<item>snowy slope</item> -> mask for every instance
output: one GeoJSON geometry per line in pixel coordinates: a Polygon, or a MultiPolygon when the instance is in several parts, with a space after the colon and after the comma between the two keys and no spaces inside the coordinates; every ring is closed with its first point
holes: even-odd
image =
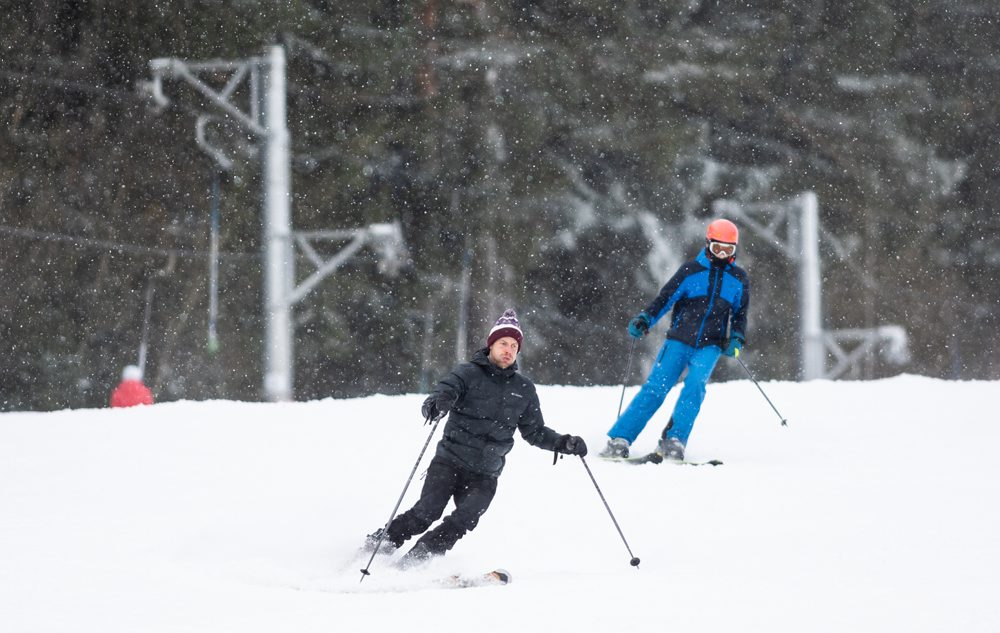
{"type": "MultiPolygon", "coordinates": [[[[429,430],[419,416],[420,395],[288,404],[185,402],[131,409],[0,414],[0,632],[116,632],[551,631],[1000,631],[1000,505],[1000,426],[994,405],[1000,384],[901,377],[873,382],[763,383],[790,426],[784,428],[751,382],[713,384],[688,451],[692,458],[725,460],[723,467],[629,466],[586,459],[642,566],[630,568],[628,554],[579,458],[567,458],[552,466],[552,455],[520,441],[510,456],[493,507],[449,555],[423,571],[401,574],[377,559],[363,584],[353,554],[364,535],[386,521],[429,430]],[[508,587],[450,590],[436,588],[431,580],[455,571],[485,571],[498,565],[513,571],[515,582],[508,587]]],[[[543,409],[550,427],[583,435],[595,453],[617,409],[619,388],[540,387],[543,409]]],[[[637,443],[639,452],[652,448],[675,394],[637,443]]],[[[402,503],[405,510],[417,497],[417,480],[402,503]]]]}

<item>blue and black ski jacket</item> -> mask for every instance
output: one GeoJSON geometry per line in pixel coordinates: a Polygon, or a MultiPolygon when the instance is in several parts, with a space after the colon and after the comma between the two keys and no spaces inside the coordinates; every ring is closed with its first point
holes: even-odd
{"type": "Polygon", "coordinates": [[[731,261],[716,261],[703,250],[696,258],[685,263],[665,284],[658,295],[645,310],[651,317],[651,327],[664,315],[674,309],[667,337],[697,348],[713,345],[725,348],[728,335],[746,341],[746,325],[749,300],[749,281],[747,273],[731,261]]]}

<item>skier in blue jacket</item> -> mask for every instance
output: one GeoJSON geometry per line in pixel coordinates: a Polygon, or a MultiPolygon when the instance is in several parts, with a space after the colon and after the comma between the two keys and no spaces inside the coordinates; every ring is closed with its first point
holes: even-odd
{"type": "Polygon", "coordinates": [[[668,423],[662,433],[656,451],[661,458],[682,461],[686,445],[706,393],[706,386],[720,354],[737,357],[746,339],[746,325],[749,300],[749,280],[746,272],[734,263],[738,239],[738,227],[728,220],[718,219],[709,224],[706,235],[706,247],[696,258],[683,264],[646,308],[631,320],[628,326],[629,335],[639,340],[667,313],[673,311],[665,342],[644,385],[608,433],[609,442],[599,456],[615,459],[628,457],[630,447],[660,406],[685,369],[687,373],[681,393],[668,423]]]}

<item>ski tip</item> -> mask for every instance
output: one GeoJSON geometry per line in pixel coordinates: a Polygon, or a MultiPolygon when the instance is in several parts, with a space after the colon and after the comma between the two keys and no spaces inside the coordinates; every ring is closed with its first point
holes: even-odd
{"type": "Polygon", "coordinates": [[[511,573],[503,569],[496,569],[491,572],[491,575],[495,576],[498,581],[502,584],[509,584],[512,580],[511,573]]]}

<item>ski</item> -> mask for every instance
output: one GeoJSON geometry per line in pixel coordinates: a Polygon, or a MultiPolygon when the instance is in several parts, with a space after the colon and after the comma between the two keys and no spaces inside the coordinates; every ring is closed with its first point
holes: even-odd
{"type": "Polygon", "coordinates": [[[618,461],[634,465],[649,464],[657,464],[666,463],[678,465],[699,466],[703,466],[707,465],[714,466],[718,466],[723,465],[723,461],[714,459],[703,461],[673,460],[664,460],[662,455],[654,451],[645,455],[641,456],[626,458],[618,461]]]}
{"type": "Polygon", "coordinates": [[[479,587],[497,585],[505,585],[510,583],[512,579],[511,574],[505,570],[501,569],[497,569],[481,575],[474,575],[454,574],[438,582],[446,588],[462,588],[479,587]]]}

